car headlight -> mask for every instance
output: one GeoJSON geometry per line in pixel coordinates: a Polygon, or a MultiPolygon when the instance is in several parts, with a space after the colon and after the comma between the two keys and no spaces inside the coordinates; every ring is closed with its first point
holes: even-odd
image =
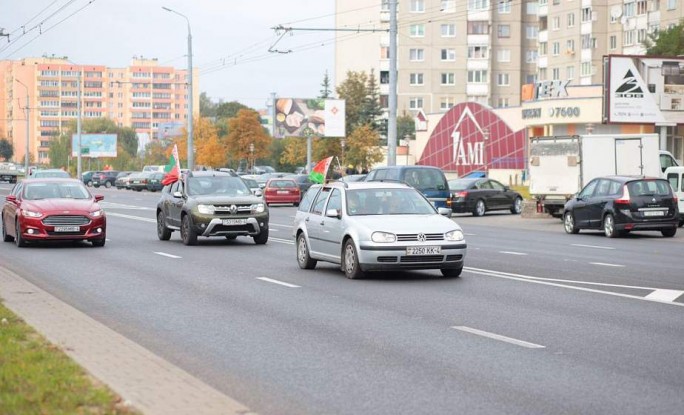
{"type": "Polygon", "coordinates": [[[373,242],[380,243],[391,243],[396,241],[396,235],[391,233],[383,232],[375,232],[371,235],[371,239],[373,242]]]}
{"type": "Polygon", "coordinates": [[[90,216],[93,217],[99,217],[103,215],[104,213],[105,212],[101,209],[97,210],[92,212],[90,212],[90,216]]]}
{"type": "Polygon", "coordinates": [[[263,213],[265,210],[265,205],[262,203],[257,203],[259,204],[255,204],[251,205],[251,211],[254,213],[263,213]]]}
{"type": "Polygon", "coordinates": [[[197,207],[199,213],[202,214],[214,214],[215,212],[215,208],[213,205],[209,205],[199,204],[197,207]]]}
{"type": "Polygon", "coordinates": [[[23,215],[27,217],[36,218],[43,216],[43,214],[39,212],[36,212],[25,209],[23,209],[22,212],[23,215]]]}
{"type": "Polygon", "coordinates": [[[463,241],[464,239],[464,235],[462,231],[460,230],[456,230],[445,233],[445,240],[452,241],[463,241]]]}

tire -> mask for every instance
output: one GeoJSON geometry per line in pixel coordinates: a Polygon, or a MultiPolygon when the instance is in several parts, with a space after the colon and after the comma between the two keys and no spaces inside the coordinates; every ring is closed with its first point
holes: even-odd
{"type": "Polygon", "coordinates": [[[677,231],[677,229],[676,227],[672,227],[674,228],[665,229],[661,231],[663,237],[674,237],[677,231]]]}
{"type": "Polygon", "coordinates": [[[484,215],[486,211],[486,207],[484,202],[482,199],[478,199],[472,212],[473,216],[475,216],[480,217],[484,215]]]}
{"type": "Polygon", "coordinates": [[[571,234],[575,234],[579,233],[579,229],[576,225],[573,213],[571,212],[566,212],[563,219],[564,227],[566,233],[571,234]]]}
{"type": "Polygon", "coordinates": [[[522,206],[523,202],[522,198],[518,197],[516,197],[510,210],[511,214],[520,214],[522,211],[522,206]]]}
{"type": "Polygon", "coordinates": [[[461,268],[444,268],[440,269],[441,272],[444,277],[449,278],[455,278],[459,277],[462,272],[463,268],[464,267],[459,267],[461,268]]]}
{"type": "Polygon", "coordinates": [[[24,239],[21,234],[21,231],[18,219],[15,223],[15,238],[14,238],[16,246],[20,248],[25,247],[27,246],[27,242],[24,239]]]}
{"type": "Polygon", "coordinates": [[[346,277],[349,279],[359,279],[363,277],[363,271],[361,270],[356,249],[353,240],[350,238],[345,242],[343,250],[342,261],[342,267],[346,277]]]}
{"type": "Polygon", "coordinates": [[[299,206],[299,202],[295,202],[297,203],[293,203],[294,208],[295,207],[298,207],[299,206]]]}
{"type": "Polygon", "coordinates": [[[258,245],[263,245],[267,243],[269,235],[269,229],[267,228],[263,229],[263,227],[261,231],[258,235],[254,236],[253,237],[254,243],[258,245]]]}
{"type": "Polygon", "coordinates": [[[106,242],[106,237],[102,237],[104,238],[93,240],[91,240],[92,246],[95,247],[104,247],[106,242]]]}
{"type": "Polygon", "coordinates": [[[108,181],[106,181],[104,185],[106,189],[107,188],[111,188],[112,184],[108,181]]]}
{"type": "Polygon", "coordinates": [[[157,231],[158,239],[163,241],[167,241],[170,239],[172,231],[166,226],[165,221],[165,216],[163,212],[159,211],[157,215],[157,231]]]}
{"type": "Polygon", "coordinates": [[[85,184],[89,187],[92,187],[93,186],[93,182],[91,181],[89,181],[85,184]]]}
{"type": "Polygon", "coordinates": [[[14,239],[14,237],[7,235],[6,230],[5,223],[3,219],[2,222],[2,233],[3,241],[6,242],[12,242],[14,239]]]}
{"type": "Polygon", "coordinates": [[[297,238],[297,252],[296,250],[298,266],[302,269],[314,269],[317,264],[317,260],[312,259],[309,254],[309,251],[304,234],[301,232],[297,238]]]}
{"type": "Polygon", "coordinates": [[[185,215],[182,217],[181,230],[181,238],[184,245],[192,246],[197,244],[197,234],[192,227],[191,222],[189,215],[185,215]]]}
{"type": "Polygon", "coordinates": [[[678,226],[679,227],[680,227],[684,226],[684,220],[680,220],[678,226]]]}
{"type": "Polygon", "coordinates": [[[100,187],[99,183],[98,185],[94,185],[93,183],[93,187],[98,188],[100,187]]]}
{"type": "Polygon", "coordinates": [[[615,238],[620,236],[620,232],[615,229],[615,223],[613,215],[609,213],[604,217],[603,224],[603,228],[605,236],[609,238],[615,238]]]}

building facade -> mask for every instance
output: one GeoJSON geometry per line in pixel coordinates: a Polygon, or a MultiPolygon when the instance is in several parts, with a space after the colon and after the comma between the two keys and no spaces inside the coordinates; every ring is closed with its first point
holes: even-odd
{"type": "MultiPolygon", "coordinates": [[[[26,99],[28,95],[29,121],[29,153],[36,164],[48,163],[50,141],[64,130],[68,124],[78,118],[78,87],[80,81],[81,91],[81,118],[85,120],[95,118],[110,118],[120,127],[132,127],[141,135],[154,139],[167,137],[170,131],[177,131],[180,125],[185,125],[187,121],[188,94],[187,71],[159,65],[156,59],[133,59],[131,65],[125,68],[111,68],[101,65],[77,65],[63,58],[42,57],[10,61],[0,61],[0,129],[14,145],[14,160],[23,160],[26,153],[26,99]]],[[[195,86],[193,100],[196,116],[199,110],[199,90],[195,74],[193,81],[195,86]]]]}

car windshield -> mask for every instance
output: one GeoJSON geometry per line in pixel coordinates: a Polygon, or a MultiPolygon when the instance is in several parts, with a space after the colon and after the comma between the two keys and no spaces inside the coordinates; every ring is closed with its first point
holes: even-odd
{"type": "Polygon", "coordinates": [[[435,214],[436,212],[433,206],[418,192],[414,189],[356,189],[347,191],[347,214],[351,216],[364,215],[414,215],[435,214]]]}
{"type": "Polygon", "coordinates": [[[246,183],[246,185],[252,188],[257,188],[258,186],[257,182],[255,180],[251,179],[247,179],[243,178],[242,180],[246,183]]]}
{"type": "Polygon", "coordinates": [[[187,191],[190,196],[218,194],[232,196],[251,195],[251,192],[239,177],[219,176],[207,176],[205,177],[192,177],[188,179],[187,191]]]}
{"type": "Polygon", "coordinates": [[[452,180],[448,182],[449,188],[449,189],[453,191],[464,190],[466,189],[474,183],[477,179],[460,179],[456,180],[452,180]]]}
{"type": "Polygon", "coordinates": [[[69,174],[63,171],[45,171],[41,172],[36,172],[34,176],[32,177],[39,178],[70,178],[69,174]]]}
{"type": "Polygon", "coordinates": [[[78,199],[89,199],[91,196],[85,187],[80,183],[30,183],[25,186],[23,196],[27,200],[36,200],[57,198],[78,199]]]}

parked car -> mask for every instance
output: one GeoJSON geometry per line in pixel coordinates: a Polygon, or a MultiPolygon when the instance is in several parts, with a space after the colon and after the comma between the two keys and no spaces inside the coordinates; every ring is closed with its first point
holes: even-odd
{"type": "Polygon", "coordinates": [[[680,166],[671,166],[666,169],[664,174],[666,178],[670,184],[674,192],[675,196],[678,201],[679,219],[678,227],[684,226],[684,167],[680,166]]]}
{"type": "Polygon", "coordinates": [[[367,181],[403,182],[422,192],[435,207],[448,207],[447,202],[450,198],[450,194],[447,180],[442,170],[438,168],[429,166],[383,166],[370,171],[365,179],[367,181]]]}
{"type": "Polygon", "coordinates": [[[128,188],[139,192],[143,190],[147,189],[147,185],[149,181],[150,177],[154,172],[140,172],[131,177],[129,180],[128,188]]]}
{"type": "Polygon", "coordinates": [[[121,189],[126,188],[128,184],[128,180],[132,172],[128,171],[121,171],[117,176],[115,182],[115,186],[117,189],[121,189]]]}
{"type": "Polygon", "coordinates": [[[97,172],[93,171],[85,171],[87,172],[83,172],[81,176],[82,178],[83,183],[87,186],[90,187],[92,186],[92,176],[97,172]]]}
{"type": "Polygon", "coordinates": [[[582,229],[591,229],[602,230],[606,236],[611,238],[621,236],[633,231],[647,230],[660,231],[664,237],[673,237],[676,233],[679,221],[677,201],[669,182],[665,179],[629,176],[607,176],[593,179],[572,199],[567,202],[564,208],[564,228],[567,233],[576,234],[582,229]]]}
{"type": "Polygon", "coordinates": [[[458,277],[462,271],[467,248],[464,234],[459,225],[449,218],[451,210],[444,208],[437,209],[416,189],[401,183],[380,183],[358,182],[353,183],[331,182],[325,185],[313,185],[303,198],[295,217],[293,235],[295,239],[297,260],[301,269],[313,269],[319,260],[339,264],[346,277],[352,279],[360,278],[368,271],[403,269],[440,269],[444,277],[458,277]]]}
{"type": "Polygon", "coordinates": [[[255,179],[261,188],[263,189],[268,181],[269,180],[275,178],[280,178],[284,177],[288,175],[288,173],[276,172],[272,172],[274,173],[265,173],[255,176],[255,179]]]}
{"type": "Polygon", "coordinates": [[[209,237],[214,236],[222,236],[228,239],[234,239],[238,236],[251,236],[256,244],[267,244],[269,233],[269,212],[264,200],[252,194],[240,178],[223,172],[189,172],[182,179],[164,188],[157,206],[157,235],[160,240],[169,240],[173,231],[179,230],[184,245],[195,245],[199,236],[209,237]]]}
{"type": "Polygon", "coordinates": [[[276,179],[270,179],[266,184],[263,193],[266,204],[270,205],[274,203],[291,203],[295,206],[298,206],[301,199],[301,192],[295,180],[290,178],[280,178],[276,179]]]}
{"type": "Polygon", "coordinates": [[[92,185],[96,188],[103,186],[107,188],[114,186],[117,177],[120,171],[108,170],[107,171],[103,171],[93,174],[92,179],[92,185]]]}
{"type": "Polygon", "coordinates": [[[261,188],[255,179],[247,176],[240,176],[243,181],[254,195],[260,197],[264,194],[261,188]]]}
{"type": "Polygon", "coordinates": [[[68,172],[60,169],[44,169],[40,170],[35,168],[31,173],[29,177],[32,178],[71,178],[68,172]]]}
{"type": "Polygon", "coordinates": [[[451,193],[450,205],[453,213],[471,213],[475,216],[483,216],[487,211],[504,210],[508,210],[514,214],[520,214],[522,210],[523,198],[519,193],[512,190],[508,187],[493,179],[481,178],[463,178],[448,181],[448,185],[451,193]]]}
{"type": "Polygon", "coordinates": [[[305,174],[296,174],[294,175],[288,175],[284,178],[292,179],[296,182],[300,190],[301,196],[315,183],[310,180],[309,175],[305,174]]]}
{"type": "Polygon", "coordinates": [[[155,172],[150,174],[147,180],[147,185],[146,187],[148,191],[154,192],[162,190],[163,186],[162,181],[166,173],[155,172]]]}
{"type": "Polygon", "coordinates": [[[164,172],[165,165],[147,165],[143,167],[142,172],[164,172]]]}
{"type": "Polygon", "coordinates": [[[2,210],[2,234],[4,243],[14,241],[18,247],[23,247],[34,241],[59,240],[87,240],[97,247],[105,246],[106,237],[106,217],[98,202],[104,199],[102,195],[93,196],[81,181],[75,179],[53,178],[27,179],[15,185],[8,196],[2,210]]]}
{"type": "Polygon", "coordinates": [[[364,181],[367,175],[365,174],[350,174],[352,175],[347,175],[343,176],[340,180],[344,182],[351,183],[351,182],[364,181]]]}

